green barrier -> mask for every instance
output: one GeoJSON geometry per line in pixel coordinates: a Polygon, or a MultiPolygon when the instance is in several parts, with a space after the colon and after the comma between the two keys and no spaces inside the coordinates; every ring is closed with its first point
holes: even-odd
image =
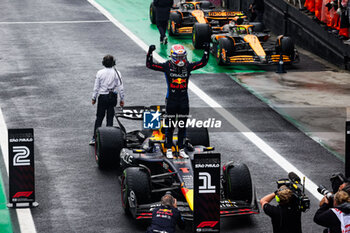
{"type": "Polygon", "coordinates": [[[1,172],[0,173],[0,232],[3,233],[11,233],[13,232],[10,215],[7,206],[7,201],[5,193],[4,184],[2,179],[1,172]]]}

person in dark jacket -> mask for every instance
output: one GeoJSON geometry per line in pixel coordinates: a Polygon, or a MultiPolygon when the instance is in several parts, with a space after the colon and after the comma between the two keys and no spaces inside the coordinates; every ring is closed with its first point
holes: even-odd
{"type": "Polygon", "coordinates": [[[176,225],[178,225],[180,229],[184,229],[185,227],[185,222],[181,215],[181,214],[177,208],[177,200],[170,194],[165,194],[161,199],[161,206],[158,207],[153,210],[152,215],[152,222],[150,228],[149,226],[146,233],[164,232],[165,233],[175,233],[176,229],[176,225]]]}
{"type": "Polygon", "coordinates": [[[167,42],[166,31],[168,23],[170,12],[171,7],[173,6],[174,2],[173,0],[154,0],[153,4],[154,4],[156,11],[155,9],[156,17],[156,24],[158,29],[160,33],[160,42],[164,44],[168,43],[167,42]]]}
{"type": "Polygon", "coordinates": [[[340,189],[334,196],[334,200],[332,204],[325,196],[320,203],[320,207],[315,214],[314,218],[314,222],[322,226],[327,227],[324,232],[329,233],[335,233],[350,232],[350,197],[348,193],[340,189]],[[331,208],[333,204],[334,208],[331,208]]]}
{"type": "Polygon", "coordinates": [[[255,21],[255,19],[259,22],[263,22],[264,8],[264,0],[253,0],[253,3],[250,5],[251,17],[250,21],[255,21]]]}
{"type": "Polygon", "coordinates": [[[260,200],[261,207],[264,211],[271,219],[273,227],[273,233],[302,233],[301,220],[301,212],[296,203],[294,198],[293,193],[286,185],[282,185],[277,191],[267,195],[260,200]],[[268,204],[275,198],[279,205],[275,206],[270,204],[268,204]]]}

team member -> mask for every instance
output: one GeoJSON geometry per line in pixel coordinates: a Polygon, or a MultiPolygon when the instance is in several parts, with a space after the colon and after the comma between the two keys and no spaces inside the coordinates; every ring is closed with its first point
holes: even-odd
{"type": "Polygon", "coordinates": [[[156,16],[156,24],[158,29],[160,33],[160,42],[164,44],[168,43],[167,42],[166,31],[168,23],[170,12],[170,10],[174,3],[173,0],[154,0],[153,3],[155,7],[156,11],[155,10],[156,16]]]}
{"type": "Polygon", "coordinates": [[[264,0],[253,0],[253,2],[250,6],[250,9],[252,13],[251,21],[254,21],[256,18],[258,22],[263,22],[264,8],[265,10],[264,4],[264,0]]]}
{"type": "Polygon", "coordinates": [[[294,200],[293,193],[287,186],[283,185],[275,192],[267,195],[260,200],[260,204],[264,211],[271,219],[273,227],[273,233],[302,233],[301,224],[301,212],[298,208],[294,200]],[[275,197],[279,205],[275,206],[269,204],[275,197]]]}
{"type": "Polygon", "coordinates": [[[102,125],[102,123],[107,111],[107,119],[106,126],[113,126],[114,108],[117,103],[117,95],[116,90],[117,88],[120,98],[120,106],[123,107],[124,105],[124,91],[122,78],[120,72],[116,70],[115,65],[115,58],[111,55],[106,55],[103,59],[102,63],[105,68],[98,71],[96,75],[92,98],[92,106],[96,103],[97,96],[98,98],[97,110],[93,136],[89,144],[94,146],[95,140],[96,129],[102,125]]]}
{"type": "MultiPolygon", "coordinates": [[[[147,55],[146,66],[151,69],[164,72],[168,86],[167,88],[166,103],[166,113],[171,118],[168,122],[175,119],[174,118],[177,114],[179,118],[178,120],[184,122],[186,126],[187,115],[189,114],[188,84],[191,71],[204,67],[207,63],[209,58],[209,44],[205,44],[205,50],[202,58],[199,62],[189,63],[187,60],[187,54],[185,48],[181,45],[173,45],[170,54],[171,59],[163,63],[154,63],[153,60],[152,53],[155,49],[155,45],[151,45],[147,55]]],[[[173,158],[172,152],[173,138],[173,133],[174,129],[173,124],[170,124],[170,128],[166,128],[166,139],[165,146],[167,149],[166,156],[169,158],[173,158]]],[[[180,127],[179,124],[178,139],[178,146],[181,158],[189,158],[184,149],[184,142],[186,134],[186,127],[180,127]]]]}
{"type": "Polygon", "coordinates": [[[350,198],[348,193],[340,189],[334,196],[334,200],[332,204],[325,196],[320,203],[320,207],[315,214],[314,219],[315,222],[320,225],[329,228],[324,232],[333,233],[350,232],[350,198]],[[333,204],[334,208],[331,208],[333,204]]]}
{"type": "Polygon", "coordinates": [[[181,229],[185,229],[185,223],[181,215],[181,214],[177,208],[177,200],[170,194],[165,194],[161,199],[161,206],[154,209],[152,213],[152,222],[150,227],[148,228],[146,233],[162,232],[171,233],[175,233],[176,227],[177,224],[181,229]]]}

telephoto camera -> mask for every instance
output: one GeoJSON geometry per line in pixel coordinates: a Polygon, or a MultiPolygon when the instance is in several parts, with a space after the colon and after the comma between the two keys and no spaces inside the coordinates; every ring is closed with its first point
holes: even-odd
{"type": "Polygon", "coordinates": [[[304,176],[303,183],[302,185],[300,177],[293,172],[288,173],[288,178],[284,179],[279,179],[277,182],[277,188],[279,189],[282,185],[286,185],[293,193],[294,199],[293,198],[292,203],[294,202],[301,211],[304,212],[310,208],[310,200],[305,194],[305,178],[304,176]]]}
{"type": "Polygon", "coordinates": [[[319,187],[317,189],[318,192],[323,195],[326,196],[327,199],[329,200],[333,199],[334,195],[331,191],[328,190],[325,186],[321,185],[319,185],[319,187]]]}
{"type": "Polygon", "coordinates": [[[348,182],[347,178],[341,173],[333,173],[330,179],[332,185],[333,193],[327,189],[324,185],[319,185],[319,187],[317,189],[318,192],[323,195],[326,196],[327,199],[331,201],[331,204],[333,201],[334,193],[336,193],[341,185],[346,182],[348,182]]]}

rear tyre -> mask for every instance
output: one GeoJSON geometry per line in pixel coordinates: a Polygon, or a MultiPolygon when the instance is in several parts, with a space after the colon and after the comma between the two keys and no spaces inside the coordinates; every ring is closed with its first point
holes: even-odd
{"type": "Polygon", "coordinates": [[[139,167],[127,167],[123,172],[121,179],[121,193],[122,205],[124,210],[127,215],[131,215],[134,219],[136,216],[136,209],[138,205],[151,203],[151,187],[150,176],[147,170],[143,168],[139,167]]]}
{"type": "Polygon", "coordinates": [[[115,167],[119,168],[120,158],[120,152],[125,145],[124,135],[121,129],[113,127],[101,127],[96,130],[95,158],[98,165],[100,169],[111,167],[115,167]]]}
{"type": "Polygon", "coordinates": [[[264,24],[261,22],[249,22],[249,24],[254,25],[253,30],[255,32],[264,32],[265,28],[264,24]]]}
{"type": "Polygon", "coordinates": [[[186,132],[186,136],[189,140],[190,143],[194,146],[199,145],[209,147],[210,145],[208,130],[207,128],[187,128],[186,132]]]}
{"type": "Polygon", "coordinates": [[[193,45],[196,49],[200,49],[203,48],[204,43],[208,43],[210,42],[211,30],[209,25],[208,24],[204,24],[196,23],[193,28],[192,37],[192,41],[193,45]]]}
{"type": "Polygon", "coordinates": [[[252,201],[253,195],[252,182],[250,172],[246,164],[241,163],[237,163],[231,162],[224,165],[223,170],[224,176],[223,185],[224,189],[225,197],[233,201],[245,201],[249,205],[252,201]]]}
{"type": "Polygon", "coordinates": [[[156,24],[156,14],[155,7],[153,3],[153,2],[150,4],[149,13],[150,20],[152,24],[156,24]]]}
{"type": "Polygon", "coordinates": [[[232,40],[227,38],[221,38],[217,41],[219,42],[218,44],[216,58],[218,66],[219,65],[225,65],[226,63],[227,58],[233,55],[234,49],[234,44],[232,40]]]}
{"type": "Polygon", "coordinates": [[[170,36],[174,36],[177,35],[176,29],[179,27],[180,27],[181,23],[181,17],[178,13],[172,12],[171,12],[169,17],[168,28],[168,32],[170,36]]]}

